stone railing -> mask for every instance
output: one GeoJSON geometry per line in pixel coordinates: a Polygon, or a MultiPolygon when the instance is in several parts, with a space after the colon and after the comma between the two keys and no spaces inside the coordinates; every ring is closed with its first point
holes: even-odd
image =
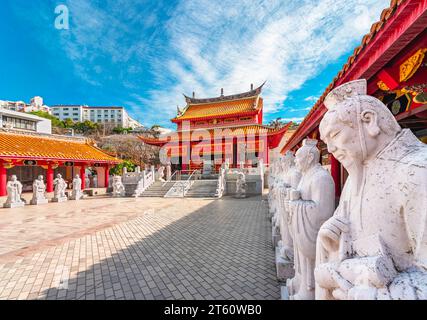
{"type": "Polygon", "coordinates": [[[175,182],[175,183],[169,190],[165,195],[164,197],[185,197],[185,196],[192,186],[197,178],[197,174],[200,170],[194,170],[190,175],[187,180],[183,180],[175,182]]]}
{"type": "Polygon", "coordinates": [[[138,182],[137,186],[134,193],[134,197],[138,197],[146,190],[155,182],[155,175],[154,171],[149,171],[148,173],[144,172],[142,177],[138,182]]]}

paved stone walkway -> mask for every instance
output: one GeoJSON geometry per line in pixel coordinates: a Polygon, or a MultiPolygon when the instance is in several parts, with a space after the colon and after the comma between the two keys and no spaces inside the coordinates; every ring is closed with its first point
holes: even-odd
{"type": "Polygon", "coordinates": [[[220,200],[147,198],[141,199],[93,199],[65,204],[50,204],[44,207],[28,207],[13,213],[8,209],[0,210],[0,299],[280,299],[280,288],[275,278],[274,255],[271,243],[270,224],[266,214],[267,206],[259,197],[240,200],[225,197],[220,200]]]}

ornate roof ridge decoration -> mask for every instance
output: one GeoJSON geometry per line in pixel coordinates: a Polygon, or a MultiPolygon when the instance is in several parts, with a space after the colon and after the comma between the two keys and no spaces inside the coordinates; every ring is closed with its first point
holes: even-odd
{"type": "Polygon", "coordinates": [[[263,84],[256,88],[252,90],[242,93],[232,95],[224,96],[222,95],[218,97],[210,98],[201,98],[203,99],[189,97],[184,94],[185,99],[187,104],[193,104],[191,105],[198,104],[213,103],[233,100],[237,100],[245,98],[255,97],[260,95],[263,87],[265,85],[266,81],[263,84]]]}
{"type": "Polygon", "coordinates": [[[110,155],[103,150],[91,144],[85,139],[81,139],[77,141],[70,139],[57,139],[53,138],[48,135],[32,134],[23,134],[1,130],[0,133],[0,158],[25,159],[33,159],[65,161],[99,162],[108,163],[119,163],[123,161],[110,155]]]}
{"type": "Polygon", "coordinates": [[[418,69],[421,65],[424,59],[427,48],[421,48],[410,57],[404,62],[400,65],[399,74],[400,78],[399,81],[402,82],[406,81],[413,76],[418,69]]]}
{"type": "Polygon", "coordinates": [[[41,133],[36,132],[13,129],[10,129],[0,128],[0,133],[4,133],[16,135],[23,135],[41,138],[43,138],[55,140],[61,140],[74,142],[79,143],[89,143],[90,139],[83,137],[69,136],[53,134],[41,133]]]}

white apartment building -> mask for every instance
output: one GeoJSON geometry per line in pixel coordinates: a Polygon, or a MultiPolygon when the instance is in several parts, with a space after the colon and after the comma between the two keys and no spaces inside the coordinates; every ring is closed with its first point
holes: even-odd
{"type": "Polygon", "coordinates": [[[0,108],[6,109],[8,110],[22,112],[43,111],[48,113],[52,113],[51,112],[50,108],[43,103],[43,98],[39,96],[36,96],[31,99],[29,104],[24,102],[25,101],[8,101],[0,100],[0,108]]]}
{"type": "Polygon", "coordinates": [[[53,115],[61,120],[71,119],[72,121],[77,122],[90,121],[105,124],[110,124],[117,126],[134,128],[142,126],[139,122],[130,117],[127,113],[124,107],[114,106],[95,107],[84,105],[54,105],[50,107],[53,115]]]}
{"type": "Polygon", "coordinates": [[[51,124],[51,120],[40,117],[22,112],[18,111],[15,111],[3,108],[0,108],[0,129],[11,129],[32,132],[48,134],[52,134],[51,124]]]}

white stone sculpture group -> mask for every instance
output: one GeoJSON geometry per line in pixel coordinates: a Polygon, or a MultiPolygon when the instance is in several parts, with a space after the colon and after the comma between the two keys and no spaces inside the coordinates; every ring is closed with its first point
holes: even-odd
{"type": "MultiPolygon", "coordinates": [[[[24,207],[25,202],[22,198],[22,184],[18,180],[16,175],[12,175],[10,179],[7,183],[7,199],[3,206],[6,208],[24,207]]],[[[33,183],[33,195],[30,204],[35,205],[47,204],[48,200],[46,197],[46,187],[43,175],[39,175],[33,183]]],[[[53,182],[54,186],[54,196],[51,202],[63,202],[67,201],[67,197],[65,193],[67,186],[67,182],[63,179],[61,174],[58,174],[53,182]]],[[[73,187],[70,199],[73,200],[79,200],[83,198],[82,181],[78,174],[73,180],[73,187]]]]}
{"type": "Polygon", "coordinates": [[[287,156],[290,164],[293,155],[286,155],[276,160],[271,167],[269,181],[270,192],[269,196],[270,212],[273,217],[273,229],[280,228],[280,240],[276,244],[281,258],[293,261],[295,272],[294,277],[287,275],[286,289],[290,299],[427,299],[427,146],[417,139],[409,129],[402,129],[392,114],[380,100],[367,95],[366,80],[356,80],[336,88],[323,100],[327,110],[320,124],[320,135],[331,153],[349,173],[343,189],[338,206],[335,210],[335,194],[332,176],[318,164],[320,156],[316,140],[305,140],[295,156],[296,169],[301,173],[301,179],[296,187],[289,179],[290,166],[283,165],[287,156]]]}

